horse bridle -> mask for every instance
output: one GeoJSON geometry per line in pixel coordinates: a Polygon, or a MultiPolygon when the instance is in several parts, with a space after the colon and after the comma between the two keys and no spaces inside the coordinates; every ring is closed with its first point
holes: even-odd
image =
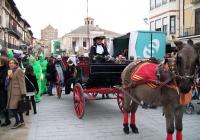
{"type": "Polygon", "coordinates": [[[196,78],[196,74],[198,70],[198,68],[196,65],[195,71],[193,75],[189,75],[185,74],[186,75],[180,75],[180,74],[177,67],[178,67],[177,65],[177,61],[178,53],[177,53],[171,57],[167,58],[165,58],[169,61],[167,62],[168,64],[170,73],[172,74],[174,80],[181,79],[181,80],[184,79],[189,79],[193,81],[194,82],[196,78]]]}

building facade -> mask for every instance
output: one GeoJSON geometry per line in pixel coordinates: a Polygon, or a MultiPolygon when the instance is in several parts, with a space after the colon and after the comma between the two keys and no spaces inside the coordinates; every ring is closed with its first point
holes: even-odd
{"type": "Polygon", "coordinates": [[[13,0],[1,0],[0,3],[0,45],[6,48],[8,48],[16,50],[21,50],[26,51],[28,45],[32,45],[32,41],[33,35],[32,31],[30,29],[31,26],[29,24],[26,20],[22,18],[20,13],[13,0]]]}
{"type": "Polygon", "coordinates": [[[50,25],[47,26],[47,27],[41,30],[41,40],[50,40],[50,41],[54,39],[57,39],[58,37],[58,30],[54,28],[50,25]]]}
{"type": "Polygon", "coordinates": [[[180,26],[179,26],[181,18],[179,14],[180,13],[179,10],[179,1],[181,0],[150,0],[150,18],[149,16],[150,30],[153,31],[162,31],[167,33],[167,40],[172,40],[173,37],[177,38],[179,35],[180,30],[180,26]]]}
{"type": "Polygon", "coordinates": [[[185,41],[189,39],[189,38],[193,40],[195,42],[200,41],[200,0],[184,0],[180,1],[180,3],[181,8],[180,13],[183,17],[182,19],[183,19],[180,24],[181,28],[180,29],[180,34],[179,39],[185,41]]]}
{"type": "Polygon", "coordinates": [[[200,39],[200,0],[150,0],[150,15],[149,19],[150,23],[150,30],[155,31],[163,31],[167,33],[167,40],[170,41],[172,40],[173,36],[177,39],[181,40],[185,42],[189,39],[191,39],[195,42],[199,41],[200,39]]]}
{"type": "Polygon", "coordinates": [[[42,47],[43,45],[43,51],[46,56],[50,56],[51,54],[51,41],[56,39],[57,41],[58,37],[58,30],[53,27],[50,25],[48,25],[48,26],[41,30],[41,38],[40,42],[42,47]]]}
{"type": "Polygon", "coordinates": [[[61,46],[62,50],[65,50],[67,54],[75,53],[76,51],[79,55],[83,55],[83,53],[87,53],[92,45],[93,43],[93,38],[97,36],[105,36],[107,44],[115,37],[118,37],[120,34],[107,30],[101,28],[97,25],[94,25],[94,19],[90,17],[88,17],[84,19],[84,25],[77,28],[69,33],[68,33],[61,38],[61,46]]]}

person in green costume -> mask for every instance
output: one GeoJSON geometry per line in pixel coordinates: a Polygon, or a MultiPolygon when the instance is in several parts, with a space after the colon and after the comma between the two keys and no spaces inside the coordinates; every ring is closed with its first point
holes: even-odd
{"type": "Polygon", "coordinates": [[[46,94],[47,90],[47,85],[46,87],[47,82],[46,75],[47,65],[48,63],[45,59],[45,58],[44,54],[40,54],[39,56],[38,54],[38,58],[40,62],[41,69],[42,69],[41,84],[40,90],[41,94],[46,94]]]}
{"type": "Polygon", "coordinates": [[[32,65],[33,69],[34,69],[34,73],[36,76],[37,81],[39,89],[39,91],[36,95],[35,93],[35,100],[36,102],[40,102],[42,98],[41,95],[42,97],[41,89],[40,91],[41,87],[41,81],[42,73],[42,69],[40,65],[40,61],[36,60],[33,56],[30,56],[29,60],[29,64],[32,65]]]}
{"type": "Polygon", "coordinates": [[[8,56],[11,61],[14,57],[14,54],[12,50],[9,49],[8,52],[8,56]]]}

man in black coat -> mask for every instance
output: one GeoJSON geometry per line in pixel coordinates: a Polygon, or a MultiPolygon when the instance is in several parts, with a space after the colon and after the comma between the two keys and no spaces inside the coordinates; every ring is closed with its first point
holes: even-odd
{"type": "Polygon", "coordinates": [[[105,57],[109,55],[107,48],[107,46],[104,42],[103,44],[103,40],[105,39],[105,36],[99,36],[97,37],[96,37],[92,40],[94,40],[94,45],[91,47],[89,55],[91,62],[96,63],[103,63],[107,60],[106,59],[105,57]]]}

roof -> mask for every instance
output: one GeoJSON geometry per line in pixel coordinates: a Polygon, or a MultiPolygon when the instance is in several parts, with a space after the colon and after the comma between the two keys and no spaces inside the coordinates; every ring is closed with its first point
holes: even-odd
{"type": "Polygon", "coordinates": [[[17,16],[21,17],[21,14],[16,6],[15,2],[12,0],[8,0],[8,4],[9,3],[11,7],[14,11],[17,16]]]}
{"type": "Polygon", "coordinates": [[[86,17],[85,20],[88,20],[86,19],[90,20],[94,20],[94,18],[88,17],[86,17]]]}
{"type": "Polygon", "coordinates": [[[24,19],[21,20],[24,22],[25,26],[26,25],[30,28],[31,27],[29,23],[24,19]]]}
{"type": "Polygon", "coordinates": [[[103,29],[96,26],[93,26],[89,25],[91,26],[85,25],[83,26],[81,26],[77,28],[69,33],[67,34],[87,34],[88,32],[88,28],[89,26],[89,31],[100,31],[104,32],[104,35],[106,35],[119,36],[121,34],[118,33],[103,29]]]}
{"type": "Polygon", "coordinates": [[[48,26],[43,29],[44,30],[49,29],[58,30],[54,28],[49,24],[48,26]]]}

